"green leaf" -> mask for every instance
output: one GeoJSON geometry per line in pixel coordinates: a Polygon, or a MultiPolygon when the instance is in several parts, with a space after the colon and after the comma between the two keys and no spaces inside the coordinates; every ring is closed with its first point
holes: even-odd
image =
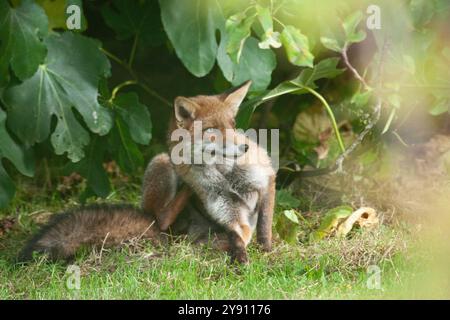
{"type": "Polygon", "coordinates": [[[435,10],[433,1],[427,0],[411,0],[410,5],[411,14],[412,14],[413,23],[416,28],[420,28],[428,24],[432,19],[435,13],[435,10]]]}
{"type": "Polygon", "coordinates": [[[0,154],[0,208],[5,208],[13,197],[15,193],[15,188],[14,184],[9,176],[3,167],[2,163],[1,162],[1,152],[0,154]]]}
{"type": "Polygon", "coordinates": [[[299,76],[291,81],[293,83],[300,86],[315,88],[317,87],[315,83],[318,80],[326,78],[331,79],[343,73],[345,71],[342,69],[338,69],[337,65],[339,62],[339,58],[329,58],[321,61],[316,65],[315,65],[313,69],[306,69],[301,72],[299,76]]]}
{"type": "Polygon", "coordinates": [[[0,86],[4,86],[9,81],[9,65],[20,80],[26,79],[33,75],[46,56],[46,49],[44,45],[40,39],[47,34],[48,28],[48,21],[43,9],[30,0],[26,0],[22,1],[22,5],[17,8],[11,8],[6,0],[0,0],[0,86]]]}
{"type": "Polygon", "coordinates": [[[358,31],[356,30],[358,26],[362,20],[364,16],[362,12],[361,11],[357,11],[346,18],[343,23],[343,27],[345,32],[346,38],[346,42],[351,43],[355,43],[363,41],[366,37],[366,33],[362,30],[358,31]]]}
{"type": "Polygon", "coordinates": [[[279,48],[283,45],[280,41],[280,33],[275,31],[270,31],[272,32],[266,32],[263,36],[261,40],[258,45],[260,49],[270,49],[270,47],[277,48],[279,48]]]}
{"type": "Polygon", "coordinates": [[[256,5],[256,10],[258,18],[263,30],[265,31],[272,30],[273,32],[273,24],[272,15],[269,7],[263,7],[259,5],[256,5]]]}
{"type": "Polygon", "coordinates": [[[108,74],[110,69],[109,61],[99,49],[100,45],[98,42],[74,33],[68,32],[60,35],[54,34],[45,39],[45,43],[48,49],[48,53],[45,63],[39,67],[34,76],[26,80],[22,84],[9,88],[4,92],[3,99],[9,110],[8,126],[27,146],[44,141],[50,133],[51,121],[53,114],[57,117],[56,127],[51,137],[51,141],[57,155],[67,153],[69,158],[75,163],[84,157],[83,147],[89,144],[89,134],[77,120],[72,110],[73,107],[78,111],[91,131],[100,135],[104,135],[109,132],[112,124],[111,117],[108,110],[100,106],[97,100],[98,92],[97,88],[100,77],[108,74]]]}
{"type": "Polygon", "coordinates": [[[276,204],[281,207],[288,208],[297,208],[300,204],[300,200],[299,200],[295,197],[288,191],[284,189],[276,191],[276,204]]]}
{"type": "Polygon", "coordinates": [[[152,124],[150,114],[147,107],[144,105],[139,103],[139,99],[136,93],[124,93],[126,94],[121,94],[116,97],[113,102],[113,106],[127,126],[130,132],[132,139],[137,143],[144,145],[148,145],[152,136],[152,124]]]}
{"type": "MultiPolygon", "coordinates": [[[[289,217],[284,214],[278,214],[275,218],[275,228],[280,238],[290,244],[296,244],[298,241],[298,236],[299,224],[297,223],[293,223],[293,221],[288,218],[289,217]]],[[[287,214],[290,216],[290,213],[287,214]]]]}
{"type": "Polygon", "coordinates": [[[234,76],[232,82],[233,85],[238,85],[248,80],[252,80],[252,85],[250,90],[258,91],[259,90],[264,90],[270,84],[272,71],[276,68],[276,58],[274,53],[270,50],[259,49],[257,39],[250,37],[246,42],[242,54],[240,63],[234,65],[233,70],[234,76]]]}
{"type": "Polygon", "coordinates": [[[429,112],[431,115],[436,116],[446,113],[450,112],[450,101],[445,99],[440,101],[435,105],[433,106],[429,112]]]}
{"type": "Polygon", "coordinates": [[[87,180],[87,190],[85,190],[83,198],[87,198],[91,194],[90,190],[96,195],[104,198],[107,197],[110,192],[110,184],[108,176],[103,166],[104,157],[106,150],[106,145],[105,138],[94,135],[86,151],[86,156],[80,161],[76,163],[70,163],[67,169],[73,172],[77,172],[87,180]]]}
{"type": "Polygon", "coordinates": [[[140,1],[118,0],[114,0],[102,6],[101,13],[107,25],[115,31],[116,35],[119,40],[125,40],[137,36],[139,41],[143,45],[149,45],[153,46],[160,45],[164,40],[164,32],[159,13],[159,9],[156,1],[140,1]]]}
{"type": "Polygon", "coordinates": [[[320,40],[324,47],[326,47],[326,48],[336,52],[342,52],[343,50],[343,45],[339,44],[338,40],[326,37],[321,37],[320,40]]]}
{"type": "MultiPolygon", "coordinates": [[[[318,106],[306,109],[298,114],[292,129],[292,147],[299,157],[301,162],[306,162],[311,164],[315,167],[324,168],[332,165],[341,152],[339,142],[333,132],[333,126],[326,111],[322,108],[318,106]]],[[[353,136],[349,133],[343,137],[343,143],[352,141],[353,136]]]]}
{"type": "Polygon", "coordinates": [[[254,15],[247,17],[245,13],[239,13],[229,17],[226,21],[226,31],[228,40],[227,41],[226,51],[234,63],[238,64],[240,60],[245,43],[248,38],[251,34],[251,25],[255,22],[256,16],[254,15]]]}
{"type": "Polygon", "coordinates": [[[32,152],[24,149],[13,140],[6,129],[6,113],[0,108],[0,207],[5,207],[13,196],[15,192],[14,184],[3,167],[2,162],[2,158],[8,159],[17,169],[21,173],[30,177],[34,175],[34,158],[32,152]]]}
{"type": "Polygon", "coordinates": [[[313,67],[314,57],[310,51],[308,38],[304,35],[296,28],[292,26],[286,26],[281,34],[281,41],[286,51],[289,61],[293,64],[298,66],[313,67]]]}
{"type": "Polygon", "coordinates": [[[226,80],[230,82],[232,81],[234,74],[234,65],[235,65],[227,53],[226,49],[227,47],[228,39],[228,35],[224,28],[220,31],[220,38],[221,36],[220,43],[218,48],[217,57],[217,62],[226,80]]]}
{"type": "Polygon", "coordinates": [[[328,235],[338,226],[339,222],[351,215],[353,211],[352,207],[348,206],[339,206],[328,211],[322,221],[319,227],[312,235],[312,240],[320,240],[328,235]]]}
{"type": "Polygon", "coordinates": [[[275,32],[273,29],[273,23],[271,11],[268,7],[264,7],[257,5],[256,7],[258,18],[264,32],[261,39],[259,46],[262,49],[268,49],[271,47],[278,48],[282,45],[279,40],[280,35],[279,32],[275,32]]]}
{"type": "Polygon", "coordinates": [[[392,108],[387,121],[383,129],[381,134],[385,134],[389,129],[396,115],[397,111],[401,106],[401,96],[397,94],[393,94],[389,95],[387,100],[392,108]]]}
{"type": "Polygon", "coordinates": [[[87,28],[87,22],[85,17],[83,14],[83,5],[82,0],[36,0],[36,4],[37,3],[44,9],[46,14],[48,18],[48,24],[49,29],[60,29],[67,30],[67,20],[69,16],[66,11],[69,5],[76,5],[80,8],[81,12],[81,29],[78,31],[85,31],[87,28]]]}
{"type": "Polygon", "coordinates": [[[352,97],[350,102],[359,108],[366,106],[372,96],[373,92],[371,91],[366,91],[362,92],[358,91],[352,97]]]}
{"type": "Polygon", "coordinates": [[[331,133],[331,124],[329,119],[326,114],[322,108],[310,108],[303,112],[299,113],[294,123],[292,130],[292,134],[295,141],[301,142],[304,149],[308,144],[312,147],[317,146],[320,142],[321,135],[329,129],[331,133]]]}
{"type": "Polygon", "coordinates": [[[177,55],[189,71],[197,77],[201,77],[209,73],[214,65],[218,47],[215,36],[216,29],[217,31],[223,22],[217,3],[213,0],[160,0],[161,15],[164,28],[169,38],[175,49],[177,55]]]}
{"type": "Polygon", "coordinates": [[[113,157],[116,161],[122,170],[129,173],[135,172],[137,168],[143,165],[144,161],[143,156],[137,145],[133,140],[130,133],[129,129],[125,122],[118,116],[115,120],[115,125],[111,131],[111,133],[109,136],[109,140],[110,150],[113,157]]]}
{"type": "Polygon", "coordinates": [[[307,93],[307,90],[299,88],[303,86],[313,88],[313,89],[317,87],[315,83],[318,80],[325,78],[331,79],[343,73],[344,69],[337,69],[337,65],[339,61],[339,58],[329,58],[321,61],[311,69],[304,69],[296,79],[283,82],[273,89],[256,98],[250,100],[241,105],[239,112],[236,119],[237,127],[242,128],[246,128],[250,121],[252,115],[256,108],[263,103],[275,97],[290,93],[301,94],[307,93]]]}
{"type": "Polygon", "coordinates": [[[299,223],[298,217],[296,211],[291,209],[292,210],[284,210],[283,213],[290,221],[296,224],[300,224],[299,223]]]}
{"type": "Polygon", "coordinates": [[[6,113],[0,109],[0,158],[2,157],[6,158],[11,161],[20,173],[29,177],[32,177],[34,174],[34,159],[33,154],[29,151],[25,151],[25,149],[18,145],[10,136],[6,128],[6,113]]]}

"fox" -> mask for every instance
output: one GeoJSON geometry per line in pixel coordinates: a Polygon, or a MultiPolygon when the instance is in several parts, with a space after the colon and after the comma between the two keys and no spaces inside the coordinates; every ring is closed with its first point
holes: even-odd
{"type": "MultiPolygon", "coordinates": [[[[218,248],[230,252],[232,262],[247,263],[248,259],[246,249],[256,228],[257,240],[265,251],[271,251],[273,213],[275,197],[275,174],[266,150],[244,135],[236,131],[235,118],[239,107],[246,95],[252,82],[247,82],[238,87],[218,95],[203,95],[192,97],[177,97],[174,102],[174,111],[169,126],[168,137],[171,137],[174,131],[181,128],[193,133],[195,121],[200,121],[206,128],[205,132],[222,132],[231,130],[232,141],[224,144],[219,141],[210,141],[201,148],[195,148],[199,142],[194,136],[190,142],[192,150],[211,151],[223,157],[223,163],[199,164],[174,163],[167,152],[154,157],[145,170],[142,185],[142,198],[140,208],[129,205],[98,205],[84,206],[55,215],[37,234],[28,241],[19,255],[19,262],[31,261],[34,252],[46,253],[52,260],[71,260],[81,246],[114,246],[136,237],[148,239],[159,244],[168,232],[185,233],[202,242],[212,232],[220,232],[218,248]]],[[[175,150],[176,142],[169,138],[168,145],[170,155],[175,150]]]]}
{"type": "MultiPolygon", "coordinates": [[[[203,154],[208,151],[214,156],[218,156],[224,161],[195,164],[182,162],[174,164],[168,154],[158,155],[148,167],[148,176],[153,176],[152,171],[164,172],[172,187],[167,192],[166,203],[156,216],[160,230],[165,231],[174,223],[181,210],[186,204],[193,191],[200,200],[207,216],[224,229],[228,237],[228,246],[232,261],[247,263],[248,259],[246,249],[256,228],[258,242],[265,251],[271,251],[273,213],[275,198],[275,179],[276,175],[266,150],[242,133],[235,130],[235,118],[240,107],[252,82],[248,81],[228,92],[213,96],[177,97],[174,104],[174,116],[170,125],[169,151],[172,155],[179,142],[172,137],[177,128],[187,130],[191,139],[188,144],[195,156],[196,149],[203,154]],[[208,134],[209,140],[195,133],[195,122],[201,123],[204,133],[208,134]],[[176,196],[174,186],[178,184],[180,180],[187,185],[176,196]]],[[[154,197],[154,186],[147,177],[143,191],[143,206],[145,212],[156,212],[154,197]]]]}

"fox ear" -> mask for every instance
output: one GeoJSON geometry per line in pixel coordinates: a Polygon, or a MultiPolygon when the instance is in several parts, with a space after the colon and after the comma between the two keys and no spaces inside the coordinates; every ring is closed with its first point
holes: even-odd
{"type": "Polygon", "coordinates": [[[220,95],[221,99],[232,108],[234,114],[237,114],[240,105],[244,99],[252,83],[252,81],[250,80],[245,82],[239,86],[231,89],[229,91],[225,92],[220,95]]]}
{"type": "Polygon", "coordinates": [[[196,115],[195,116],[196,108],[195,103],[188,99],[189,98],[182,97],[178,97],[175,99],[174,106],[175,116],[177,121],[184,123],[190,120],[194,120],[196,115]]]}

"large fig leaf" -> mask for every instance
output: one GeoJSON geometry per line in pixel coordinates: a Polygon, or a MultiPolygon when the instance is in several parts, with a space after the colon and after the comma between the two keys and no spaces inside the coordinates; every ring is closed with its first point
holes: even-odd
{"type": "Polygon", "coordinates": [[[111,117],[106,108],[100,106],[97,100],[98,92],[97,88],[100,77],[109,74],[110,67],[109,62],[99,49],[100,43],[77,34],[68,32],[60,35],[54,34],[45,39],[45,43],[48,49],[47,57],[44,64],[40,65],[37,72],[29,79],[25,80],[22,84],[9,88],[4,92],[3,99],[9,109],[8,127],[27,145],[32,145],[37,142],[41,142],[47,138],[50,133],[51,121],[52,116],[57,116],[56,128],[51,137],[51,141],[57,155],[67,153],[69,158],[75,163],[84,157],[83,147],[89,143],[89,134],[78,121],[72,109],[75,108],[81,115],[90,130],[100,135],[104,135],[109,132],[112,122],[111,117]]]}
{"type": "Polygon", "coordinates": [[[0,208],[6,206],[14,194],[15,190],[14,184],[8,175],[2,164],[2,159],[5,158],[9,160],[17,169],[21,173],[27,176],[34,176],[34,159],[32,153],[23,149],[12,139],[7,130],[5,125],[6,119],[6,113],[0,108],[0,208]]]}
{"type": "Polygon", "coordinates": [[[222,38],[218,51],[217,58],[218,64],[223,73],[224,77],[234,85],[238,85],[247,80],[252,80],[252,85],[250,89],[252,91],[265,90],[270,83],[272,71],[276,68],[276,58],[274,53],[270,50],[262,49],[258,47],[258,42],[255,38],[251,37],[245,42],[240,59],[238,63],[233,62],[226,52],[226,44],[228,39],[226,33],[222,32],[221,34],[222,38]]]}
{"type": "Polygon", "coordinates": [[[31,76],[35,73],[38,66],[44,60],[46,53],[45,45],[41,42],[41,37],[46,35],[48,28],[48,21],[43,9],[32,1],[23,0],[20,6],[16,8],[11,8],[6,0],[0,0],[0,86],[7,84],[9,77],[9,65],[18,78],[23,80],[31,76]]]}
{"type": "Polygon", "coordinates": [[[220,28],[223,21],[221,18],[220,9],[215,0],[160,0],[161,14],[163,25],[166,32],[175,49],[177,55],[189,71],[197,77],[202,77],[209,73],[213,67],[215,62],[218,47],[215,35],[216,30],[220,28]]]}
{"type": "Polygon", "coordinates": [[[158,2],[154,0],[139,1],[119,0],[113,0],[104,6],[101,11],[103,17],[107,25],[114,30],[118,39],[123,40],[128,39],[132,37],[137,36],[139,42],[144,45],[158,45],[162,43],[164,39],[164,32],[159,14],[158,2]]]}

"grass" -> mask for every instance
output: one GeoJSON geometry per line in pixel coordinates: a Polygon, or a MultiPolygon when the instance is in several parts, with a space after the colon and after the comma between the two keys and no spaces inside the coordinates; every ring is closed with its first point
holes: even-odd
{"type": "Polygon", "coordinates": [[[81,269],[81,287],[80,291],[67,289],[66,284],[68,277],[65,266],[38,262],[26,267],[12,266],[4,260],[0,260],[2,288],[0,290],[0,299],[190,299],[292,299],[315,298],[380,298],[394,293],[395,274],[390,274],[389,267],[383,268],[386,273],[386,281],[383,290],[367,290],[365,272],[356,272],[350,276],[337,272],[327,273],[327,264],[324,260],[321,265],[306,264],[297,250],[283,246],[276,248],[277,259],[273,259],[255,252],[251,253],[252,262],[249,266],[237,269],[230,267],[227,263],[225,256],[212,253],[206,249],[194,250],[187,244],[180,244],[171,248],[168,253],[155,257],[149,249],[145,255],[132,256],[121,251],[108,254],[102,259],[101,264],[96,259],[77,261],[81,269]]]}
{"type": "MultiPolygon", "coordinates": [[[[13,228],[0,238],[0,299],[242,299],[331,299],[395,298],[403,297],[403,290],[411,277],[407,235],[398,228],[386,224],[373,231],[360,231],[345,239],[330,238],[319,242],[289,245],[276,237],[272,253],[261,253],[251,245],[249,251],[251,263],[247,266],[231,266],[225,253],[215,251],[207,246],[195,246],[182,239],[162,247],[155,247],[147,242],[128,243],[119,248],[99,250],[86,250],[79,255],[74,263],[80,269],[80,290],[75,290],[67,288],[67,281],[72,279],[66,265],[46,262],[45,257],[38,257],[35,262],[25,266],[14,264],[14,257],[25,241],[50,212],[58,211],[76,204],[77,191],[66,199],[55,193],[49,197],[44,193],[25,192],[20,192],[9,209],[0,213],[0,217],[15,217],[17,222],[13,228]],[[370,289],[367,284],[374,275],[366,270],[371,266],[376,266],[380,272],[381,288],[370,289]]],[[[130,183],[112,194],[108,202],[122,201],[138,203],[139,185],[130,183]]],[[[404,295],[409,297],[414,294],[409,291],[404,295]]]]}

